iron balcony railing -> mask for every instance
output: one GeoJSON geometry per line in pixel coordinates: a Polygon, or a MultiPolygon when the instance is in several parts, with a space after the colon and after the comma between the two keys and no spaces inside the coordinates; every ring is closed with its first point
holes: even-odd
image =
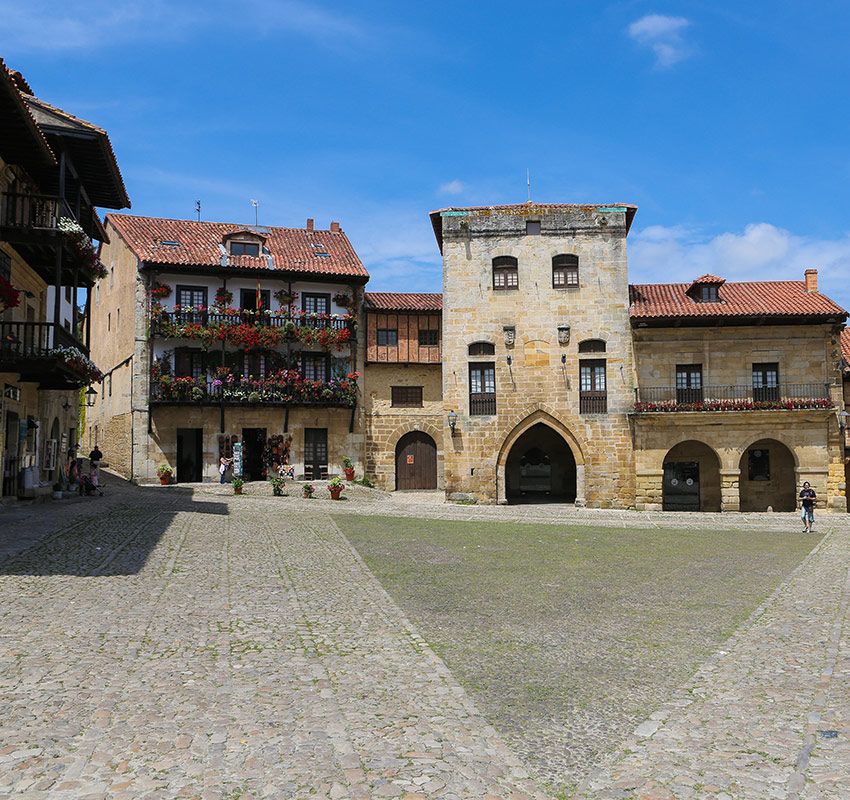
{"type": "Polygon", "coordinates": [[[683,411],[732,411],[833,408],[829,383],[781,383],[775,386],[709,385],[697,388],[684,388],[672,386],[660,387],[641,387],[635,390],[635,411],[641,413],[683,411]]]}
{"type": "Polygon", "coordinates": [[[281,314],[257,312],[244,310],[231,313],[221,313],[209,310],[201,311],[179,311],[153,311],[151,329],[152,335],[173,337],[175,326],[198,325],[202,327],[224,325],[239,325],[244,324],[284,328],[291,324],[298,328],[309,328],[318,329],[329,328],[339,331],[353,328],[352,321],[338,316],[322,315],[281,314]]]}

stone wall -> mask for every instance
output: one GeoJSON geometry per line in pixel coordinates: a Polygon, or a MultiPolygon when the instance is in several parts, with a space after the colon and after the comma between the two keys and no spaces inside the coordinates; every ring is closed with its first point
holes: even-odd
{"type": "Polygon", "coordinates": [[[380,489],[395,490],[395,461],[396,445],[404,434],[416,430],[426,433],[434,439],[437,447],[437,473],[438,487],[443,488],[443,430],[445,426],[443,414],[441,372],[440,365],[392,364],[368,364],[364,379],[366,437],[365,460],[366,473],[380,489]],[[391,386],[423,386],[423,408],[394,408],[391,403],[391,386]]]}
{"type": "Polygon", "coordinates": [[[557,431],[571,447],[577,466],[577,502],[606,507],[628,507],[634,503],[634,468],[627,414],[633,401],[633,356],[629,322],[625,214],[586,207],[555,211],[534,205],[506,210],[468,211],[465,216],[443,216],[443,381],[444,411],[453,410],[459,416],[455,435],[446,438],[445,477],[447,494],[466,493],[485,501],[505,501],[505,467],[511,445],[529,424],[542,421],[557,431]],[[607,360],[608,411],[602,415],[579,413],[579,342],[588,339],[603,339],[607,352],[588,356],[607,360]],[[470,415],[469,387],[469,361],[495,362],[497,403],[495,416],[470,415]],[[552,257],[569,253],[579,256],[580,287],[552,288],[552,257]],[[514,291],[493,289],[492,260],[500,255],[518,258],[520,287],[514,291]],[[470,342],[485,341],[495,345],[495,356],[478,358],[467,355],[470,342]],[[540,220],[541,235],[526,235],[526,220],[540,220]],[[569,342],[559,343],[558,326],[570,326],[569,342]],[[505,326],[515,327],[515,344],[506,344],[505,326]]]}

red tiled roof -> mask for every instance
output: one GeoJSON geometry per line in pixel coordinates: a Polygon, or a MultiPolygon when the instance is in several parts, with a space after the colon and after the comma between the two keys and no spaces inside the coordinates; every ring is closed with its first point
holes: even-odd
{"type": "Polygon", "coordinates": [[[366,292],[364,298],[366,310],[413,311],[433,312],[442,310],[442,293],[404,293],[366,292]]]}
{"type": "Polygon", "coordinates": [[[228,256],[227,266],[251,269],[273,269],[293,272],[368,279],[368,274],[347,237],[342,231],[314,230],[260,226],[255,229],[235,224],[168,219],[110,213],[105,216],[141,261],[159,265],[220,267],[222,254],[219,246],[228,234],[255,230],[266,239],[265,244],[273,258],[270,266],[267,256],[228,256]],[[162,244],[169,241],[179,242],[176,246],[162,244]]]}
{"type": "Polygon", "coordinates": [[[850,328],[844,328],[841,333],[840,338],[841,351],[844,364],[845,371],[850,372],[850,328]]]}
{"type": "Polygon", "coordinates": [[[709,274],[706,274],[697,278],[692,282],[691,286],[702,285],[721,285],[725,283],[725,279],[724,278],[709,274]]]}
{"type": "Polygon", "coordinates": [[[846,319],[847,312],[823,294],[816,292],[806,292],[805,281],[778,281],[774,282],[725,282],[719,292],[720,302],[697,302],[686,293],[691,284],[647,284],[630,286],[630,315],[632,319],[665,319],[731,317],[799,317],[821,316],[846,319]]]}

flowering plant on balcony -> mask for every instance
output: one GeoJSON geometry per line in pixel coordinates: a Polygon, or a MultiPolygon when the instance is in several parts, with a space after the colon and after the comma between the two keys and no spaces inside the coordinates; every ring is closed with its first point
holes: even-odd
{"type": "Polygon", "coordinates": [[[85,272],[92,280],[105,278],[108,274],[106,267],[100,262],[91,241],[81,226],[75,221],[66,217],[61,217],[57,224],[58,230],[67,237],[73,260],[73,264],[85,272]]]}
{"type": "Polygon", "coordinates": [[[216,292],[214,302],[215,307],[220,309],[229,307],[233,300],[233,293],[224,287],[219,287],[216,292]]]}
{"type": "Polygon", "coordinates": [[[299,327],[295,326],[294,335],[297,340],[305,344],[317,344],[326,349],[335,348],[340,351],[349,341],[352,333],[348,327],[343,328],[323,327],[318,328],[308,327],[299,327]]]}
{"type": "Polygon", "coordinates": [[[50,349],[48,355],[57,357],[76,372],[87,379],[88,383],[101,382],[104,376],[94,363],[78,348],[71,346],[61,346],[50,349]]]}
{"type": "Polygon", "coordinates": [[[161,300],[167,298],[172,294],[172,290],[171,286],[157,282],[156,282],[151,285],[150,293],[151,297],[156,300],[161,300]]]}
{"type": "Polygon", "coordinates": [[[4,277],[0,275],[0,313],[8,309],[17,307],[19,305],[21,292],[17,289],[4,277]]]}
{"type": "Polygon", "coordinates": [[[829,409],[834,407],[831,398],[791,398],[775,400],[757,400],[747,399],[715,400],[707,399],[700,402],[686,403],[678,403],[674,400],[653,402],[635,402],[634,409],[638,413],[655,412],[698,412],[772,410],[796,410],[829,409]]]}
{"type": "Polygon", "coordinates": [[[273,296],[282,308],[290,305],[297,299],[299,295],[297,291],[282,288],[274,292],[273,296]]]}
{"type": "Polygon", "coordinates": [[[354,301],[351,295],[341,292],[333,295],[333,302],[338,306],[347,309],[350,314],[354,307],[354,301]]]}

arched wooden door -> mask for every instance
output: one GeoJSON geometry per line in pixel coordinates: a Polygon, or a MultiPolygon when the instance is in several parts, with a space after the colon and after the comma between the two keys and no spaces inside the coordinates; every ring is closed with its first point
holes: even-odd
{"type": "Polygon", "coordinates": [[[403,436],[396,445],[396,489],[437,489],[437,450],[435,441],[429,435],[419,431],[413,431],[403,436]]]}

